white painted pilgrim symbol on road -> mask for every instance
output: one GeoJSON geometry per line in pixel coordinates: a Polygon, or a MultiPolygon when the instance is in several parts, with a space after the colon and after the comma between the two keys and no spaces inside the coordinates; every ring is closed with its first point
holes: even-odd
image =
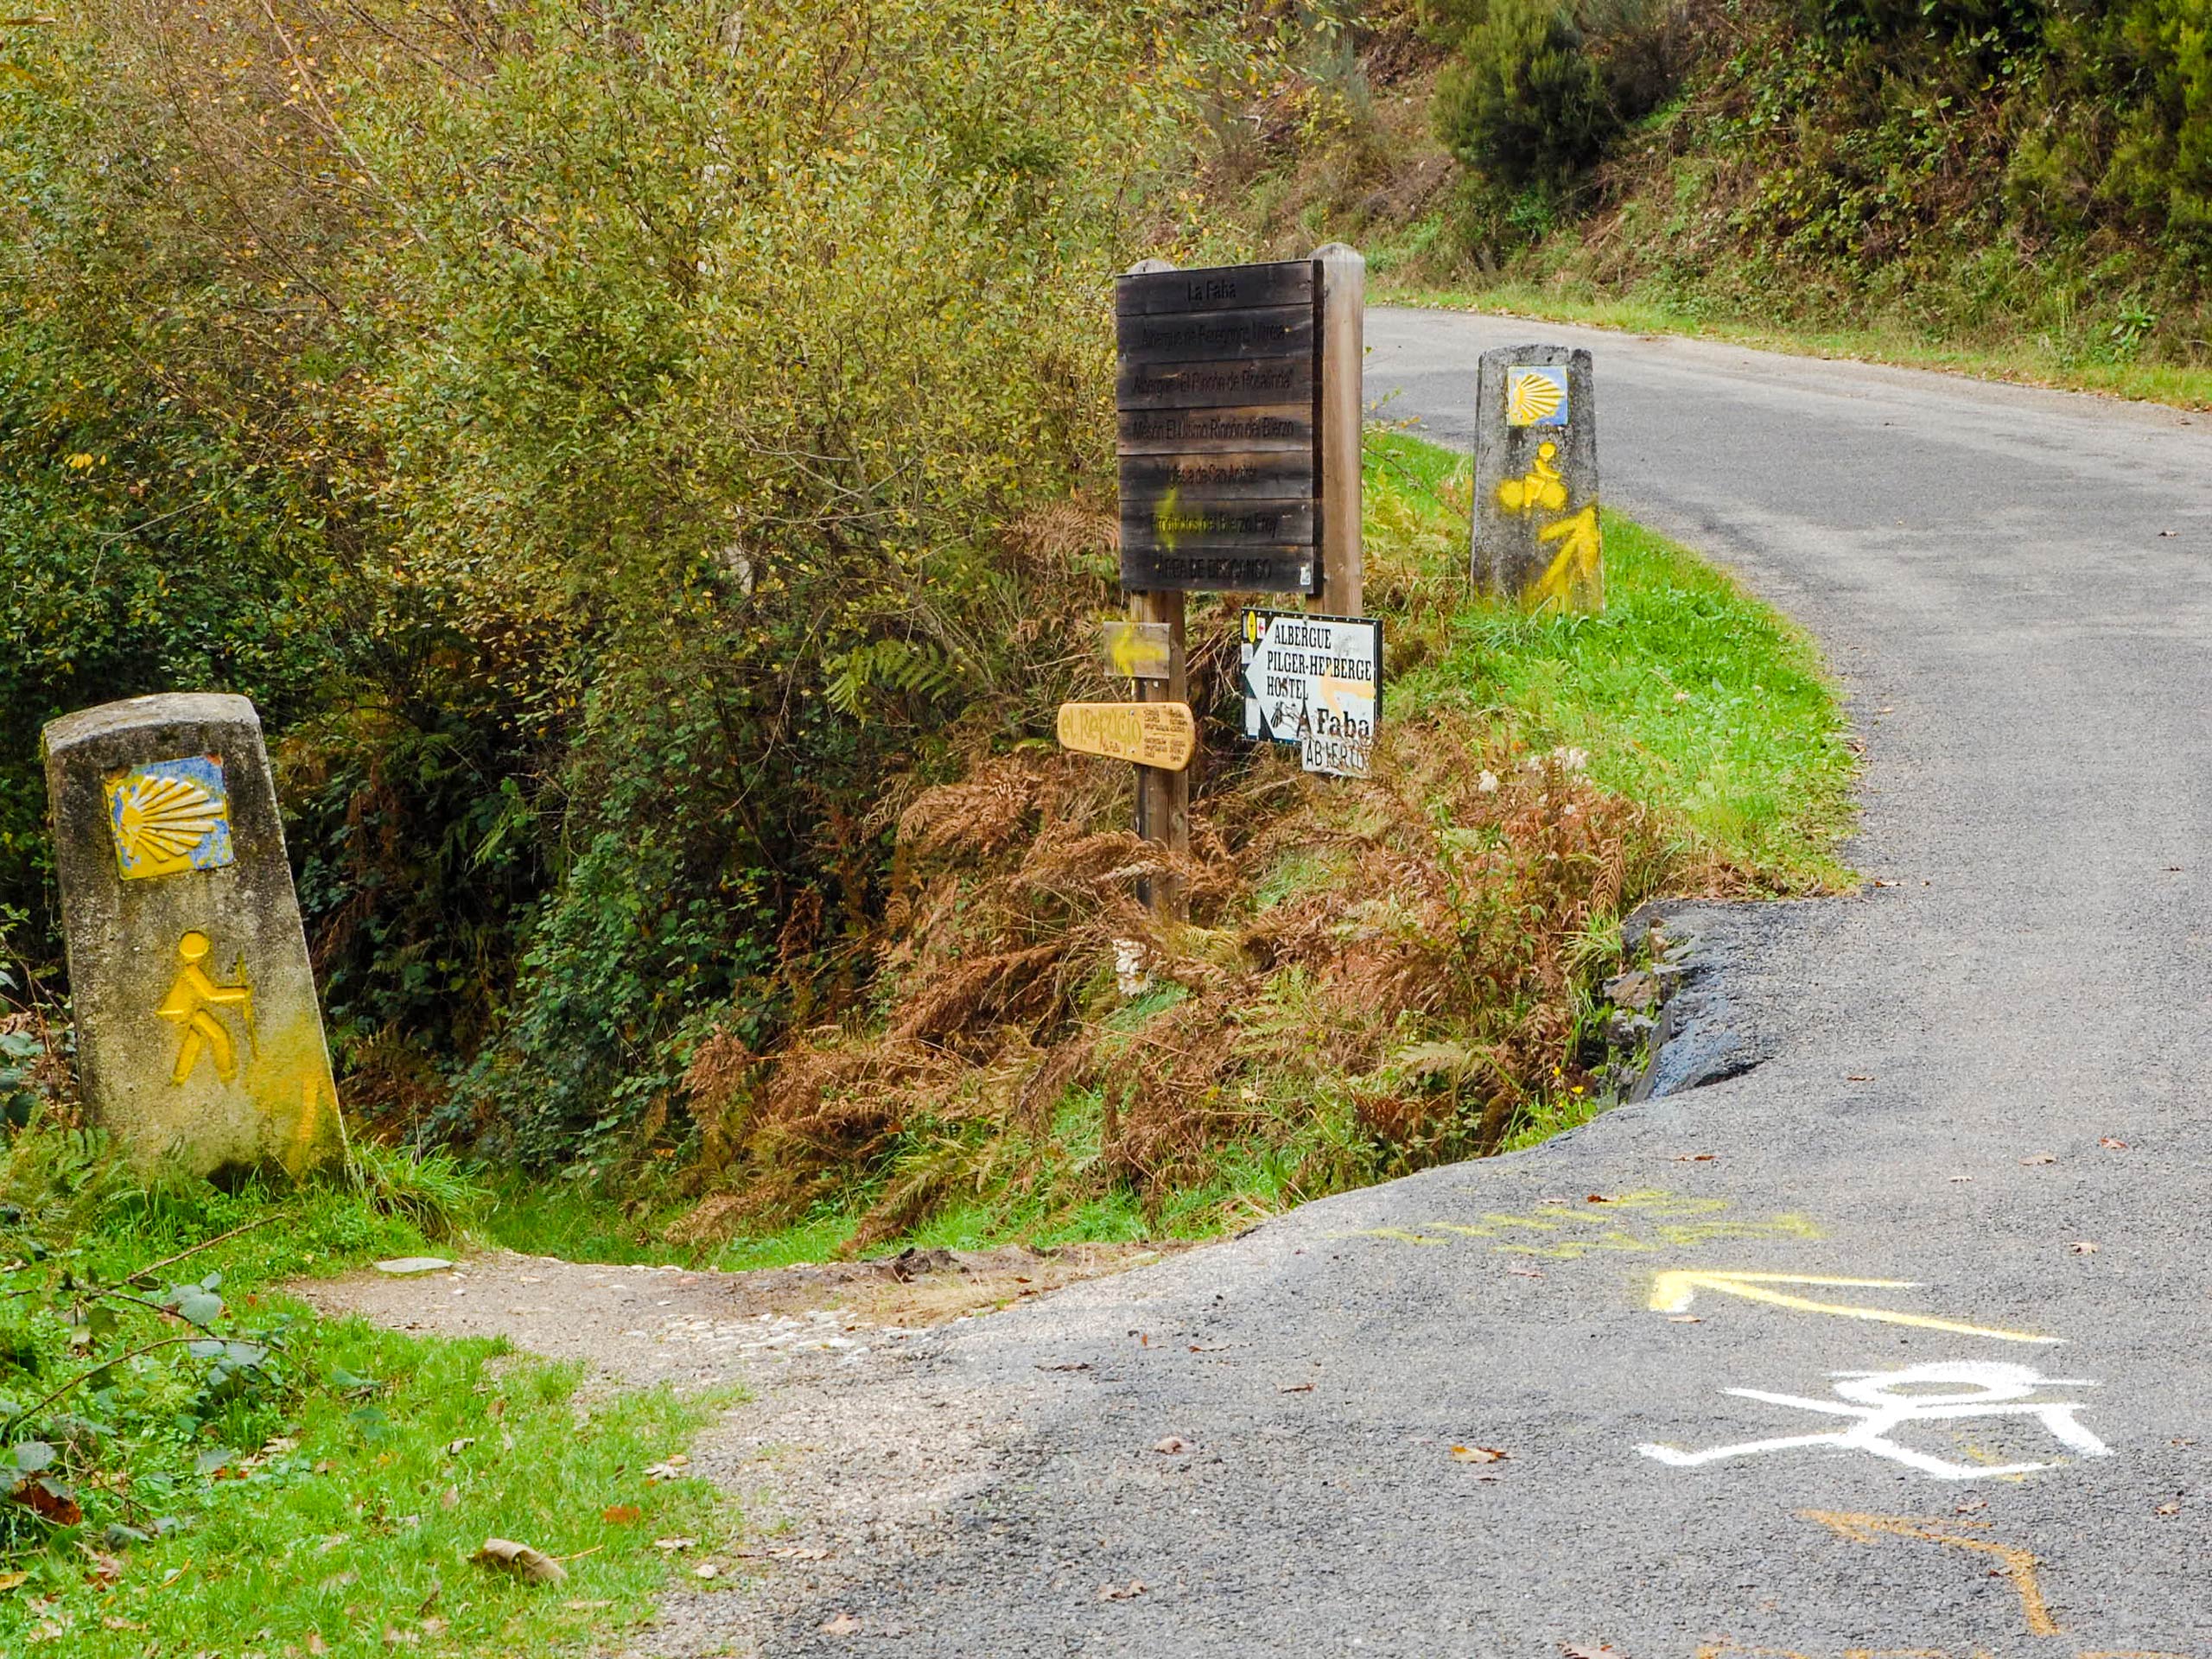
{"type": "Polygon", "coordinates": [[[1693,1452],[1649,1442],[1637,1446],[1643,1454],[1677,1467],[1692,1467],[1735,1458],[1805,1447],[1865,1452],[1945,1480],[2023,1474],[2056,1465],[2042,1462],[1992,1465],[1955,1462],[1902,1445],[1889,1437],[1907,1425],[2032,1417],[2060,1444],[2083,1456],[2109,1456],[2110,1449],[2074,1419],[2082,1402],[2031,1399],[2041,1389],[2094,1387],[2087,1380],[2046,1378],[2027,1366],[1996,1361],[1923,1364],[1897,1371],[1833,1373],[1840,1402],[1747,1389],[1724,1390],[1733,1395],[1857,1421],[1847,1428],[1721,1446],[1693,1452]]]}

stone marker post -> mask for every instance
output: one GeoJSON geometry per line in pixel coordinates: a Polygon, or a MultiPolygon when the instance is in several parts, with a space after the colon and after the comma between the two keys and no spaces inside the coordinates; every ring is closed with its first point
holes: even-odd
{"type": "Polygon", "coordinates": [[[1478,373],[1473,516],[1472,575],[1478,587],[1535,611],[1594,612],[1603,607],[1604,589],[1592,357],[1587,350],[1538,345],[1493,349],[1481,357],[1478,373]]]}
{"type": "Polygon", "coordinates": [[[232,695],[181,694],[137,698],[78,711],[44,728],[45,763],[76,1026],[79,1075],[87,1106],[143,1172],[164,1164],[218,1179],[275,1165],[296,1176],[335,1157],[341,1146],[332,1071],[259,721],[250,701],[232,695]]]}

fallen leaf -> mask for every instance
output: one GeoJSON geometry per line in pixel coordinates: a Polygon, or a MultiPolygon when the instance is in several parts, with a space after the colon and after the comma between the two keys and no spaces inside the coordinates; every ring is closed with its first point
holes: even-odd
{"type": "Polygon", "coordinates": [[[682,1471],[689,1460],[687,1456],[679,1453],[647,1467],[644,1473],[649,1480],[680,1478],[682,1471]]]}
{"type": "Polygon", "coordinates": [[[1507,1270],[1511,1274],[1535,1279],[1542,1279],[1545,1275],[1541,1269],[1518,1266],[1510,1266],[1507,1270]]]}
{"type": "Polygon", "coordinates": [[[142,1631],[146,1628],[143,1624],[136,1623],[117,1616],[105,1616],[101,1620],[103,1628],[117,1630],[142,1631]]]}
{"type": "Polygon", "coordinates": [[[1953,1184],[1960,1184],[1971,1182],[1974,1178],[1970,1175],[1958,1174],[1948,1178],[1953,1184]]]}
{"type": "Polygon", "coordinates": [[[1285,1394],[1313,1391],[1314,1385],[1311,1381],[1306,1382],[1278,1384],[1278,1394],[1285,1394]]]}
{"type": "Polygon", "coordinates": [[[531,1581],[546,1583],[563,1581],[569,1577],[564,1568],[556,1560],[527,1544],[494,1537],[487,1539],[482,1548],[472,1558],[476,1563],[512,1573],[531,1581]]]}
{"type": "Polygon", "coordinates": [[[1713,1161],[1716,1154],[1707,1153],[1694,1154],[1676,1154],[1672,1156],[1670,1161],[1713,1161]]]}
{"type": "Polygon", "coordinates": [[[717,1578],[720,1569],[715,1562],[703,1562],[692,1568],[693,1575],[704,1580],[717,1578]]]}
{"type": "Polygon", "coordinates": [[[685,1536],[672,1536],[653,1540],[654,1547],[664,1551],[673,1552],[689,1549],[696,1545],[697,1541],[696,1538],[685,1536]]]}
{"type": "Polygon", "coordinates": [[[1686,1314],[1677,1314],[1669,1317],[1669,1322],[1681,1323],[1703,1323],[1703,1316],[1686,1314]]]}
{"type": "Polygon", "coordinates": [[[599,1599],[570,1599],[563,1604],[567,1609],[579,1611],[592,1611],[607,1608],[613,1605],[611,1600],[599,1599]]]}
{"type": "Polygon", "coordinates": [[[782,1546],[772,1548],[765,1553],[777,1559],[810,1560],[820,1560],[829,1559],[834,1552],[828,1547],[782,1546]]]}
{"type": "Polygon", "coordinates": [[[448,1622],[445,1618],[434,1617],[423,1619],[421,1629],[423,1634],[434,1637],[442,1635],[448,1627],[448,1622]]]}
{"type": "Polygon", "coordinates": [[[1451,1456],[1456,1461],[1476,1464],[1486,1464],[1507,1459],[1508,1454],[1502,1450],[1492,1447],[1455,1445],[1451,1449],[1451,1456]]]}
{"type": "Polygon", "coordinates": [[[1125,1586],[1109,1584],[1099,1586],[1096,1599],[1100,1601],[1116,1601],[1131,1599],[1146,1592],[1147,1587],[1141,1580],[1134,1578],[1125,1586]]]}
{"type": "Polygon", "coordinates": [[[861,1629],[861,1621],[850,1614],[842,1611],[817,1628],[821,1633],[836,1636],[852,1635],[861,1629]]]}
{"type": "Polygon", "coordinates": [[[1179,1437],[1171,1435],[1156,1443],[1153,1448],[1156,1452],[1167,1455],[1178,1455],[1192,1449],[1191,1444],[1179,1437]]]}
{"type": "Polygon", "coordinates": [[[2113,1150],[2124,1150],[2130,1149],[2130,1143],[2116,1137],[2107,1136],[2100,1138],[2099,1147],[2113,1150]]]}
{"type": "Polygon", "coordinates": [[[2086,1255],[2095,1253],[2099,1250],[2100,1247],[2097,1243],[2087,1241],[2079,1241],[2072,1243],[2068,1247],[2071,1254],[2086,1255]]]}
{"type": "Polygon", "coordinates": [[[2158,1506],[2155,1512],[2161,1516],[2171,1516],[2177,1514],[2180,1509],[2180,1505],[2177,1502],[2166,1503],[2158,1506]]]}
{"type": "Polygon", "coordinates": [[[2024,1166],[2050,1165],[2056,1162],[2056,1155],[2049,1153],[2039,1153],[2021,1158],[2018,1161],[2024,1166]]]}
{"type": "Polygon", "coordinates": [[[1874,1080],[1873,1074],[1847,1074],[1845,1080],[1855,1082],[1871,1081],[1874,1080]]]}
{"type": "Polygon", "coordinates": [[[609,1505],[602,1510],[602,1522],[610,1524],[622,1525],[633,1524],[641,1519],[641,1511],[638,1507],[626,1504],[609,1505]]]}
{"type": "Polygon", "coordinates": [[[1891,879],[1876,878],[1872,884],[1874,887],[1880,888],[1896,887],[1900,885],[1899,881],[1891,879]]]}
{"type": "Polygon", "coordinates": [[[1562,1644],[1563,1659],[1606,1659],[1609,1655],[1618,1659],[1617,1650],[1608,1644],[1594,1647],[1580,1644],[1562,1644]]]}
{"type": "Polygon", "coordinates": [[[1592,1192],[1586,1196],[1586,1202],[1592,1204],[1608,1204],[1617,1202],[1615,1198],[1603,1194],[1592,1192]]]}
{"type": "Polygon", "coordinates": [[[11,1497],[45,1519],[59,1526],[73,1526],[82,1522],[82,1511],[67,1490],[45,1478],[33,1475],[14,1488],[11,1497]]]}
{"type": "Polygon", "coordinates": [[[327,1644],[318,1631],[310,1631],[307,1638],[306,1649],[308,1655],[319,1659],[330,1652],[327,1644]]]}
{"type": "Polygon", "coordinates": [[[458,1507],[461,1498],[457,1487],[449,1486],[441,1497],[439,1501],[441,1508],[450,1510],[458,1507]]]}
{"type": "Polygon", "coordinates": [[[445,1450],[448,1456],[456,1456],[477,1442],[475,1437],[463,1437],[450,1441],[446,1446],[445,1450]]]}

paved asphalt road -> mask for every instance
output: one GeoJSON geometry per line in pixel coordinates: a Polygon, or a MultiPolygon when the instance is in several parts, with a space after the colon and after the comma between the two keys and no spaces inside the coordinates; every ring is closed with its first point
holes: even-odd
{"type": "Polygon", "coordinates": [[[2212,1656],[2212,1245],[2208,932],[2212,925],[2212,427],[2177,412],[1895,371],[1447,314],[1371,313],[1369,391],[1446,442],[1467,442],[1478,353],[1522,337],[1587,343],[1596,352],[1603,474],[1611,504],[1715,556],[1820,635],[1868,742],[1862,895],[1708,921],[1704,1034],[1738,1043],[1740,1075],[1614,1114],[1542,1147],[1316,1204],[1234,1241],[917,1344],[916,1384],[1020,1420],[1013,1449],[915,1556],[793,1614],[772,1651],[956,1655],[1704,1656],[2212,1656]],[[1910,1281],[1889,1287],[1733,1281],[1792,1305],[1658,1276],[1687,1271],[1910,1281]],[[1934,1325],[1850,1317],[1820,1305],[1919,1316],[1934,1325]],[[1692,1453],[1795,1437],[1799,1442],[1688,1462],[1692,1453]],[[1502,1448],[1502,1462],[1455,1459],[1453,1446],[1502,1448]],[[1102,1601],[1097,1586],[1135,1580],[1143,1593],[1102,1601]],[[817,1634],[840,1611],[858,1633],[817,1634]]]}

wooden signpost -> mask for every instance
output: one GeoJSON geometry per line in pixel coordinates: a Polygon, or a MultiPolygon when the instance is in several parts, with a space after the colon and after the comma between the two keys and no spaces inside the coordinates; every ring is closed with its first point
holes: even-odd
{"type": "MultiPolygon", "coordinates": [[[[1070,747],[1137,761],[1137,833],[1178,853],[1189,850],[1188,804],[1195,739],[1185,658],[1185,594],[1192,591],[1299,594],[1330,614],[1357,617],[1363,599],[1359,518],[1364,262],[1354,250],[1332,243],[1303,260],[1182,271],[1157,259],[1141,262],[1116,283],[1122,582],[1129,597],[1129,623],[1109,626],[1103,645],[1116,671],[1131,679],[1140,701],[1126,705],[1069,705],[1062,710],[1061,741],[1070,747]],[[1127,751],[1131,740],[1100,710],[1146,709],[1190,734],[1179,758],[1169,764],[1127,751]]],[[[1143,896],[1155,910],[1180,912],[1179,886],[1170,879],[1146,884],[1143,896]]]]}

